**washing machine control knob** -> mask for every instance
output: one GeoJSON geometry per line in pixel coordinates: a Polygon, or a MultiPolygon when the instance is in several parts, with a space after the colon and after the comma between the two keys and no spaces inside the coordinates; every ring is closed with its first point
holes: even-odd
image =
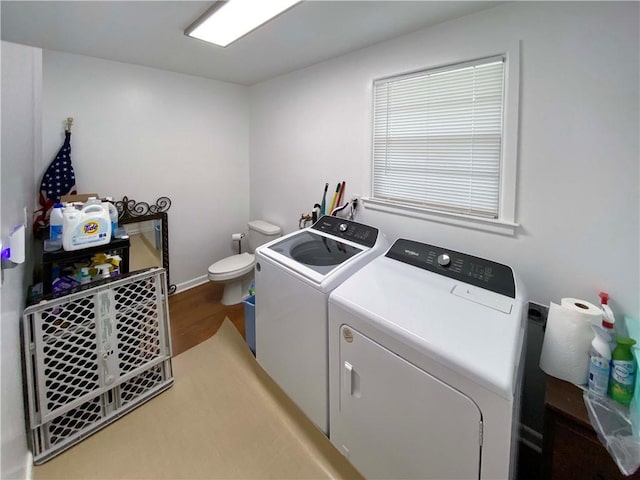
{"type": "Polygon", "coordinates": [[[348,225],[345,223],[343,223],[339,225],[339,230],[340,232],[344,232],[348,229],[348,225]]]}
{"type": "Polygon", "coordinates": [[[451,261],[449,255],[445,254],[440,254],[437,259],[438,263],[440,266],[445,267],[449,265],[451,261]]]}

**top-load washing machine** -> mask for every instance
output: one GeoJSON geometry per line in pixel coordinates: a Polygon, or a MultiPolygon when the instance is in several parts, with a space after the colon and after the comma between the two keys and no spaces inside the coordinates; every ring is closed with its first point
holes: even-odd
{"type": "Polygon", "coordinates": [[[387,252],[358,271],[331,293],[329,303],[330,406],[330,439],[366,478],[467,479],[505,479],[514,477],[526,312],[525,292],[510,267],[495,262],[421,243],[400,239],[387,252]]]}
{"type": "Polygon", "coordinates": [[[324,216],[312,226],[292,233],[259,247],[256,251],[256,319],[256,357],[258,362],[289,396],[322,431],[328,434],[328,366],[327,309],[329,293],[360,268],[386,251],[389,242],[376,228],[336,217],[324,216]]]}

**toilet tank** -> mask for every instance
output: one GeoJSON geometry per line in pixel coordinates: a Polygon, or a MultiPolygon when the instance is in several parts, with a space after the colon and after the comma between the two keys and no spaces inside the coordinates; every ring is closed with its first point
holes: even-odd
{"type": "Polygon", "coordinates": [[[280,236],[281,236],[281,228],[263,220],[256,220],[248,222],[249,250],[252,254],[256,248],[280,236]]]}

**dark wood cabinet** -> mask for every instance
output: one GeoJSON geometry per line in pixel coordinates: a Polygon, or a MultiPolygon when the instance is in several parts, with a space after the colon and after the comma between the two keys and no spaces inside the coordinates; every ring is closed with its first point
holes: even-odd
{"type": "Polygon", "coordinates": [[[640,471],[628,477],[623,475],[608,452],[598,439],[590,423],[584,402],[582,390],[567,382],[548,376],[546,388],[542,465],[542,479],[565,480],[571,479],[590,480],[640,479],[640,471]]]}

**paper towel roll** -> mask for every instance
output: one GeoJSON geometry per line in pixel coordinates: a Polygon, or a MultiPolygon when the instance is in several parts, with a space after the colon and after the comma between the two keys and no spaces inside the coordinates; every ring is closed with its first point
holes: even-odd
{"type": "Polygon", "coordinates": [[[241,240],[244,236],[244,234],[242,233],[236,233],[232,234],[232,241],[237,241],[241,240]]]}
{"type": "Polygon", "coordinates": [[[580,385],[586,384],[589,366],[589,349],[594,335],[591,326],[600,324],[603,313],[601,309],[583,300],[571,298],[563,298],[560,305],[551,303],[547,321],[540,360],[540,368],[549,375],[580,385]]]}
{"type": "Polygon", "coordinates": [[[573,298],[561,298],[561,306],[580,313],[583,318],[589,318],[593,325],[601,325],[602,318],[604,313],[602,309],[584,300],[573,298]]]}

